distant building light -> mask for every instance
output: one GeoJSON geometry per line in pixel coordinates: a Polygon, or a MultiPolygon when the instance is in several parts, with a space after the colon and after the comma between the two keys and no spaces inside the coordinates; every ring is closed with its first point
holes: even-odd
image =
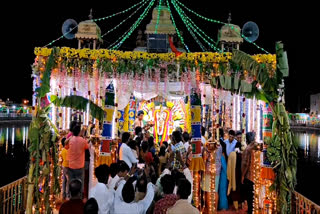
{"type": "Polygon", "coordinates": [[[17,108],[15,107],[17,106],[13,105],[13,109],[17,108]]]}
{"type": "Polygon", "coordinates": [[[28,107],[24,107],[25,111],[27,108],[28,107]]]}

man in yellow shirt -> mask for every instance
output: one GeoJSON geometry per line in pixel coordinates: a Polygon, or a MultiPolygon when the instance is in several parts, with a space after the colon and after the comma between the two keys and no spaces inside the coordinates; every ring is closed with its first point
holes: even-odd
{"type": "Polygon", "coordinates": [[[61,143],[63,147],[61,151],[62,164],[63,176],[63,181],[62,185],[63,191],[63,199],[66,199],[67,197],[69,187],[68,186],[68,171],[69,163],[67,159],[67,154],[68,150],[65,148],[65,144],[66,138],[63,138],[61,141],[61,143]]]}

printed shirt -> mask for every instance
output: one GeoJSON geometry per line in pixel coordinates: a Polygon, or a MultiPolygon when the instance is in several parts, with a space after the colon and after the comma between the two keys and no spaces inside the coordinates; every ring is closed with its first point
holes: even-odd
{"type": "MultiPolygon", "coordinates": [[[[184,144],[181,142],[180,142],[175,145],[174,146],[173,153],[174,151],[174,153],[178,151],[179,152],[180,152],[181,157],[184,162],[186,162],[186,150],[184,144]]],[[[178,169],[182,168],[181,164],[180,163],[178,160],[174,160],[173,165],[174,168],[178,168],[178,169]]],[[[177,155],[175,154],[174,154],[175,156],[177,155]]]]}
{"type": "Polygon", "coordinates": [[[177,195],[173,194],[167,194],[169,195],[164,195],[164,197],[157,202],[156,202],[154,210],[154,214],[166,214],[166,212],[168,208],[173,206],[176,202],[178,200],[177,195]]]}
{"type": "Polygon", "coordinates": [[[254,182],[253,175],[252,167],[253,161],[253,152],[252,152],[254,148],[254,143],[252,143],[248,145],[242,155],[241,167],[242,175],[243,176],[248,179],[254,182]]]}

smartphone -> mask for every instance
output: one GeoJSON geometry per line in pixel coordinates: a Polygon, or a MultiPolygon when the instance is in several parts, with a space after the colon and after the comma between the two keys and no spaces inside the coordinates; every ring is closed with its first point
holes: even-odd
{"type": "Polygon", "coordinates": [[[144,163],[138,163],[137,166],[139,169],[144,169],[145,165],[144,163]]]}

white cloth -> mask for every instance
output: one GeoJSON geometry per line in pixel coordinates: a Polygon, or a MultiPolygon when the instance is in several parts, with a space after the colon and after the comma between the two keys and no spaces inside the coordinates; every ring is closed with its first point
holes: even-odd
{"type": "Polygon", "coordinates": [[[187,143],[184,143],[185,148],[188,153],[188,150],[190,146],[189,142],[185,142],[187,143]]]}
{"type": "Polygon", "coordinates": [[[107,188],[106,184],[105,184],[98,182],[95,187],[93,187],[90,191],[89,198],[95,198],[98,204],[99,210],[98,214],[109,214],[113,213],[113,207],[115,192],[114,190],[110,189],[107,188]]]}
{"type": "Polygon", "coordinates": [[[120,180],[120,178],[117,174],[115,177],[110,179],[110,181],[109,181],[107,186],[108,186],[109,189],[113,189],[114,190],[118,181],[120,180]]]}
{"type": "Polygon", "coordinates": [[[149,182],[147,186],[147,192],[145,198],[137,202],[133,202],[129,203],[124,202],[122,198],[122,190],[124,185],[126,181],[122,180],[124,181],[121,181],[117,189],[115,194],[114,205],[114,214],[142,214],[146,213],[147,210],[151,204],[153,200],[154,196],[154,188],[153,184],[149,182]]]}
{"type": "Polygon", "coordinates": [[[201,136],[202,147],[203,146],[204,146],[206,142],[206,140],[204,136],[201,136]]]}
{"type": "Polygon", "coordinates": [[[137,163],[138,161],[135,157],[131,149],[126,143],[122,143],[120,148],[119,155],[119,159],[125,161],[131,170],[131,168],[133,163],[137,163]]]}

